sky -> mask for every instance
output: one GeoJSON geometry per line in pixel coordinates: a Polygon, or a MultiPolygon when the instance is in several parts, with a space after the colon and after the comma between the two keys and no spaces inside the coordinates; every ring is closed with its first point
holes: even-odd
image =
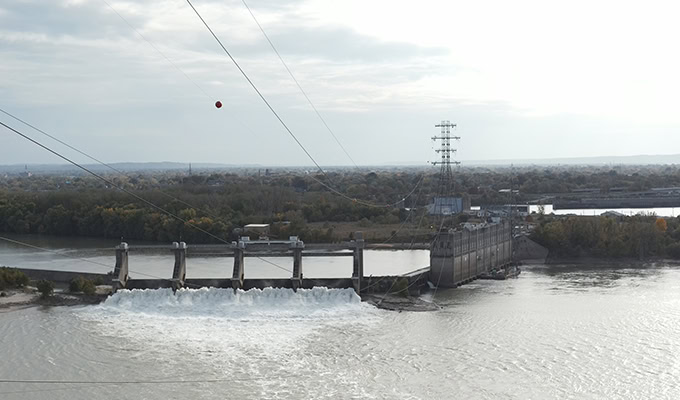
{"type": "MultiPolygon", "coordinates": [[[[431,137],[439,132],[433,125],[444,119],[456,123],[458,160],[522,159],[680,153],[680,54],[677,50],[679,3],[672,1],[541,1],[245,0],[294,75],[356,165],[401,164],[425,165],[437,159],[431,137]]],[[[0,107],[105,162],[173,161],[271,165],[314,165],[258,96],[184,0],[151,1],[83,0],[3,0],[0,4],[0,107]],[[219,110],[213,104],[218,100],[224,104],[219,110]]],[[[353,164],[325,127],[268,44],[241,0],[192,0],[195,7],[309,153],[322,167],[353,164]]],[[[0,126],[0,164],[59,163],[63,161],[0,126]]],[[[89,160],[0,113],[0,120],[81,163],[89,160]]]]}

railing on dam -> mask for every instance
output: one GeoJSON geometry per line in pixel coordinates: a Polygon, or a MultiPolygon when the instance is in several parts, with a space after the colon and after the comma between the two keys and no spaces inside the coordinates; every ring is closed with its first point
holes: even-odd
{"type": "Polygon", "coordinates": [[[470,281],[493,269],[502,267],[511,262],[512,254],[512,238],[511,225],[507,222],[492,224],[482,224],[466,227],[460,230],[451,230],[447,232],[440,232],[432,243],[430,258],[431,278],[436,285],[447,287],[455,287],[470,281]]]}

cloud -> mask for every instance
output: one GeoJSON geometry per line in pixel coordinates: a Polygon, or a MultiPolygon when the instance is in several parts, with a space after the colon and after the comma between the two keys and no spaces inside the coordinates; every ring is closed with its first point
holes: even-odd
{"type": "MultiPolygon", "coordinates": [[[[634,135],[643,131],[652,142],[680,145],[674,133],[680,124],[675,95],[680,89],[678,55],[667,50],[679,33],[672,21],[672,7],[655,4],[639,12],[638,24],[631,24],[636,14],[632,7],[590,6],[577,2],[568,7],[521,1],[517,3],[423,2],[414,7],[412,2],[321,2],[313,0],[282,2],[270,0],[248,3],[305,90],[359,162],[429,159],[429,138],[432,121],[451,119],[468,126],[472,154],[461,151],[469,159],[508,158],[510,149],[519,154],[536,145],[535,151],[556,156],[579,155],[579,147],[562,141],[597,143],[596,154],[607,154],[611,131],[634,135]],[[388,146],[378,155],[372,151],[378,146],[388,146]],[[519,139],[508,141],[510,132],[519,139]]],[[[110,161],[141,159],[251,162],[254,153],[266,164],[303,164],[295,145],[184,1],[106,1],[173,63],[157,53],[102,0],[60,1],[6,1],[0,7],[0,103],[7,107],[113,157],[110,161]],[[226,105],[218,113],[213,105],[217,98],[226,105]],[[195,138],[190,147],[180,143],[188,137],[195,138]],[[126,140],[141,146],[122,145],[126,140]]],[[[341,152],[329,145],[328,134],[271,49],[240,0],[193,2],[260,90],[324,164],[348,163],[341,152]]],[[[31,153],[0,148],[1,159],[20,162],[31,153]]],[[[637,152],[640,146],[621,141],[627,153],[637,152]]]]}

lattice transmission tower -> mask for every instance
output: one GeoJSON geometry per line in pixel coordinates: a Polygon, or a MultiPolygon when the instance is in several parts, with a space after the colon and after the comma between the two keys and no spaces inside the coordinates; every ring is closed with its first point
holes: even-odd
{"type": "Polygon", "coordinates": [[[434,126],[441,128],[440,136],[432,136],[432,141],[441,141],[441,146],[434,151],[441,155],[441,160],[432,162],[433,165],[440,165],[439,185],[437,194],[440,199],[453,195],[454,187],[453,172],[452,174],[451,165],[457,165],[461,162],[452,160],[452,156],[457,150],[451,146],[451,140],[460,140],[460,136],[451,136],[451,129],[456,127],[456,124],[452,124],[449,120],[443,120],[434,126]]]}

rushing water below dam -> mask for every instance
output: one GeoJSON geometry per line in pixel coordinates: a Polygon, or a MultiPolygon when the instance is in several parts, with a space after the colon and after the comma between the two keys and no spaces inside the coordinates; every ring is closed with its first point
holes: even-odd
{"type": "MultiPolygon", "coordinates": [[[[639,268],[598,265],[590,267],[556,266],[528,266],[518,279],[503,281],[480,281],[455,289],[437,291],[433,299],[442,309],[432,312],[395,312],[380,310],[360,301],[353,291],[318,289],[297,292],[277,289],[234,293],[230,290],[213,289],[183,290],[174,296],[170,290],[120,292],[98,306],[40,308],[0,312],[0,378],[120,382],[161,381],[169,383],[63,384],[0,383],[0,399],[70,399],[115,398],[164,399],[214,399],[218,398],[267,399],[341,398],[346,399],[437,399],[560,398],[599,399],[680,398],[680,268],[676,265],[656,264],[639,268]]],[[[422,298],[432,301],[432,292],[422,298]]]]}
{"type": "MultiPolygon", "coordinates": [[[[583,266],[526,266],[519,278],[505,281],[476,281],[463,287],[427,293],[422,298],[442,306],[435,312],[385,312],[361,301],[352,290],[311,289],[298,291],[272,289],[237,292],[219,289],[181,290],[174,296],[170,290],[120,292],[99,305],[70,307],[37,307],[0,312],[0,380],[49,380],[86,382],[66,384],[10,383],[0,381],[0,399],[90,399],[94,398],[191,399],[239,398],[244,399],[435,399],[562,398],[597,399],[680,398],[680,267],[674,264],[652,264],[644,266],[600,265],[583,266]]],[[[0,247],[0,264],[24,267],[91,270],[94,266],[5,244],[0,247]]],[[[109,244],[98,241],[67,242],[51,238],[25,238],[35,245],[57,249],[61,253],[94,258],[114,265],[109,244]]],[[[426,266],[427,252],[370,252],[374,275],[426,266]]],[[[131,255],[131,267],[169,275],[172,255],[131,255]]],[[[350,258],[340,258],[338,264],[304,259],[317,275],[350,275],[350,258]]],[[[231,263],[219,258],[188,259],[188,267],[203,274],[229,272],[231,263]]],[[[265,275],[273,271],[248,260],[246,266],[265,275]]]]}

